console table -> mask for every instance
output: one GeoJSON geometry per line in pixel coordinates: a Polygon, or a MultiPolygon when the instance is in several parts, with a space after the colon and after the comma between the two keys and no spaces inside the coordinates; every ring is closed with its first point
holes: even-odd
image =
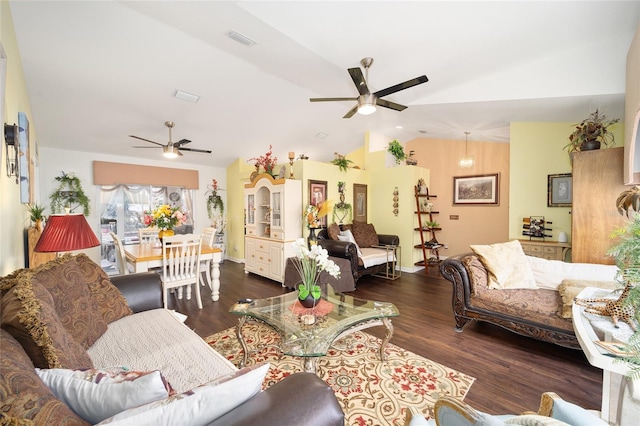
{"type": "MultiPolygon", "coordinates": [[[[586,357],[590,364],[603,370],[603,386],[602,393],[601,418],[612,425],[625,426],[637,426],[640,415],[640,380],[632,380],[626,376],[630,369],[626,363],[619,361],[617,357],[611,355],[604,349],[593,342],[598,340],[609,341],[621,341],[632,332],[627,324],[619,322],[619,328],[614,327],[609,317],[600,316],[583,312],[586,307],[573,304],[572,311],[573,323],[575,334],[586,357]]],[[[615,299],[618,295],[610,295],[612,291],[589,287],[583,290],[577,297],[581,299],[609,297],[615,299]]]]}

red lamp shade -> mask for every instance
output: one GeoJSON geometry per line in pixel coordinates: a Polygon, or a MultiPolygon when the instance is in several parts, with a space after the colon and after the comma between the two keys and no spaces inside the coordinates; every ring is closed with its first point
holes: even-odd
{"type": "Polygon", "coordinates": [[[84,215],[80,214],[68,214],[66,215],[50,215],[43,232],[39,240],[34,249],[35,252],[65,252],[93,247],[100,245],[100,242],[89,225],[84,215]]]}

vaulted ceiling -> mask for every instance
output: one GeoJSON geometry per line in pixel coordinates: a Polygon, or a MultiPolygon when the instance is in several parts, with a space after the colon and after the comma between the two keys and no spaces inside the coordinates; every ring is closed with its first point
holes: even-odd
{"type": "Polygon", "coordinates": [[[471,131],[470,140],[509,142],[509,122],[577,122],[597,108],[611,117],[623,117],[626,54],[640,18],[640,1],[515,2],[359,1],[48,1],[10,0],[39,146],[161,160],[161,149],[135,149],[146,143],[127,137],[132,134],[162,143],[169,141],[165,121],[174,121],[173,140],[190,139],[189,147],[213,150],[213,154],[186,153],[175,162],[225,167],[238,158],[262,156],[272,144],[275,155],[285,162],[288,150],[303,153],[318,161],[332,160],[334,151],[345,153],[362,146],[366,130],[404,141],[419,137],[464,140],[464,131],[471,131]],[[310,103],[309,97],[354,97],[358,93],[347,71],[366,57],[374,58],[367,83],[373,92],[424,74],[430,81],[384,98],[410,107],[402,112],[379,108],[373,115],[342,118],[355,102],[310,103]],[[226,36],[232,30],[256,42],[250,48],[226,36]],[[200,96],[196,103],[172,97],[176,90],[200,96]]]}

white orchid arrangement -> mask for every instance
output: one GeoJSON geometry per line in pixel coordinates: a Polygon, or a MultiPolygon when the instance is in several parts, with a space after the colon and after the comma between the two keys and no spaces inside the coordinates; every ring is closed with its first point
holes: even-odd
{"type": "Polygon", "coordinates": [[[309,251],[306,241],[302,238],[299,238],[293,243],[295,256],[293,262],[301,278],[302,282],[298,288],[300,299],[304,299],[312,294],[314,298],[319,299],[321,295],[321,290],[319,285],[316,284],[321,271],[325,271],[334,278],[340,278],[340,270],[336,263],[329,259],[327,250],[318,245],[313,245],[309,251]]]}

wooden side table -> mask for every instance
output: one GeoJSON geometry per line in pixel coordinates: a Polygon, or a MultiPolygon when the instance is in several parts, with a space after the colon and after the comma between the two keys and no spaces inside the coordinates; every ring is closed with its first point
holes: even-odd
{"type": "MultiPolygon", "coordinates": [[[[611,425],[628,426],[637,426],[640,415],[640,380],[627,377],[630,367],[593,342],[598,340],[613,341],[615,336],[632,333],[630,327],[626,324],[619,322],[619,328],[615,328],[608,317],[589,314],[584,313],[584,306],[573,304],[572,311],[573,323],[575,334],[586,357],[590,364],[603,370],[602,406],[600,416],[611,425]]],[[[612,294],[610,290],[587,287],[576,297],[581,299],[597,297],[605,297],[612,294]]],[[[617,294],[610,297],[616,298],[617,294]]]]}

